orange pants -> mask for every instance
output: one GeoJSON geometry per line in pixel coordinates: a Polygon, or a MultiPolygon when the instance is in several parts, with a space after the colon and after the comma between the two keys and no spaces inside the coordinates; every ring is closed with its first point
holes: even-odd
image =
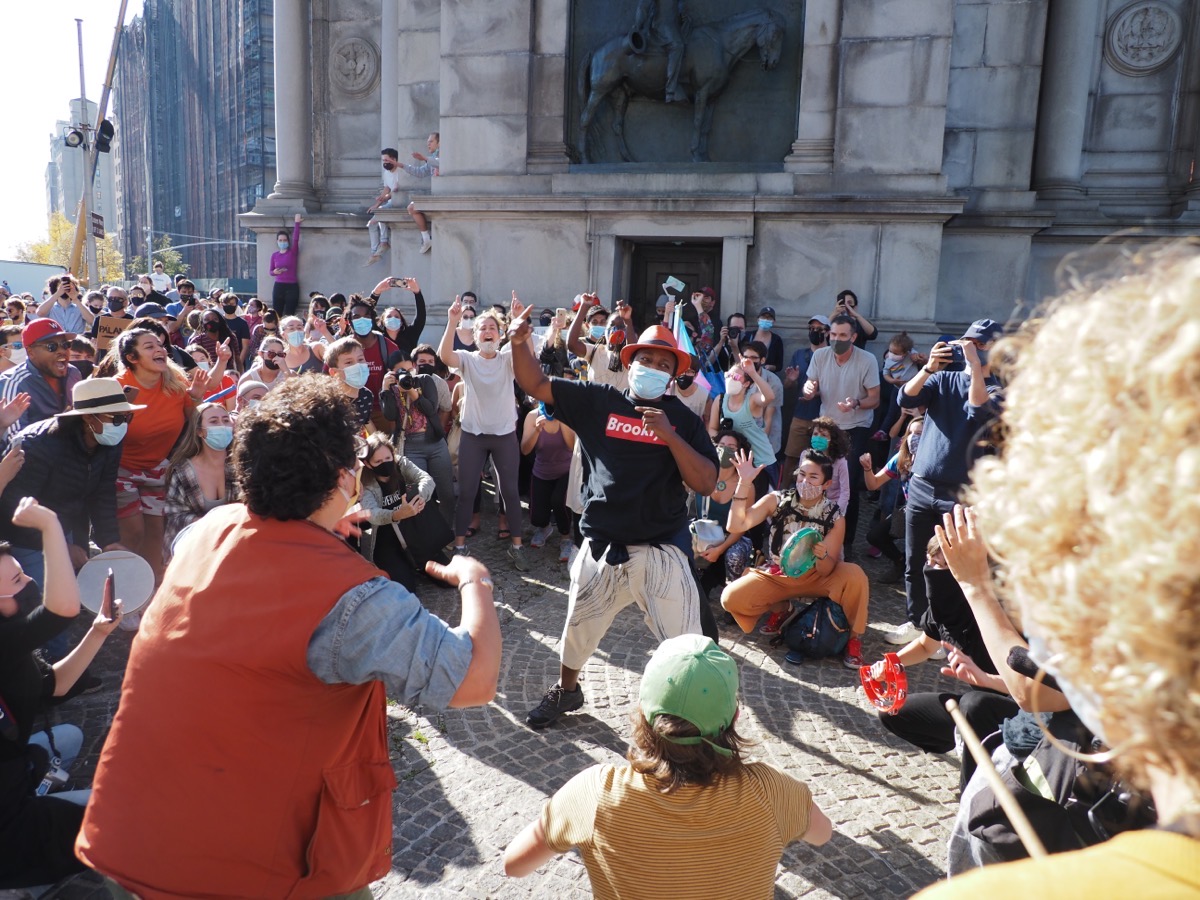
{"type": "Polygon", "coordinates": [[[851,626],[852,635],[859,636],[865,632],[868,614],[869,582],[861,567],[853,563],[839,562],[828,575],[822,576],[813,570],[798,578],[770,574],[756,569],[747,571],[739,578],[725,587],[721,599],[722,605],[735,619],[745,634],[751,632],[761,615],[779,602],[794,597],[829,597],[842,607],[851,626]]]}

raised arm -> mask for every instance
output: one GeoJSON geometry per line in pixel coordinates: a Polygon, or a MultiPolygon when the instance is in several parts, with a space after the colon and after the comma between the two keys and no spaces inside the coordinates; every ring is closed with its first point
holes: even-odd
{"type": "Polygon", "coordinates": [[[753,483],[763,466],[755,466],[750,456],[740,449],[735,455],[735,469],[738,475],[738,482],[734,490],[726,526],[728,531],[744,533],[767,519],[777,508],[779,502],[772,492],[755,501],[753,483]]]}
{"type": "Polygon", "coordinates": [[[461,362],[458,354],[454,349],[454,336],[462,317],[462,309],[461,296],[456,295],[455,299],[448,309],[446,326],[438,348],[438,356],[449,368],[461,368],[461,362]]]}
{"type": "Polygon", "coordinates": [[[520,388],[533,399],[552,404],[554,400],[551,382],[544,372],[533,352],[532,331],[529,315],[521,320],[516,330],[509,333],[514,374],[520,388]]]}
{"type": "Polygon", "coordinates": [[[1059,692],[1037,684],[1031,679],[1011,669],[1007,662],[1010,650],[1016,646],[1027,648],[1028,644],[1002,608],[994,591],[986,546],[978,532],[974,511],[956,503],[953,513],[944,513],[942,525],[936,526],[935,531],[950,569],[961,587],[977,623],[989,655],[1013,698],[1026,711],[1051,712],[1069,708],[1066,698],[1059,692]]]}
{"type": "Polygon", "coordinates": [[[565,343],[568,350],[578,357],[587,358],[587,349],[580,337],[586,318],[591,306],[599,303],[599,297],[594,293],[583,293],[580,305],[570,326],[565,343]]]}

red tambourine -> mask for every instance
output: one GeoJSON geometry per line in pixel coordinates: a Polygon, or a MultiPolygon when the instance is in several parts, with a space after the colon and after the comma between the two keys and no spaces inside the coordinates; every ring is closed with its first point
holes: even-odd
{"type": "Polygon", "coordinates": [[[867,697],[875,707],[892,715],[898,713],[905,703],[907,696],[907,678],[904,667],[896,653],[887,653],[884,657],[883,681],[882,685],[871,676],[872,665],[860,666],[860,679],[867,697]]]}

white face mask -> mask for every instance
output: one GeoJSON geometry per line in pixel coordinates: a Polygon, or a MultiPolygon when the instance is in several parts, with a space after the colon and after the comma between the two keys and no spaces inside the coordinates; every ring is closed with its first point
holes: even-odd
{"type": "Polygon", "coordinates": [[[736,379],[726,379],[726,387],[728,394],[735,396],[741,394],[745,386],[743,381],[736,379]]]}
{"type": "Polygon", "coordinates": [[[208,361],[202,360],[196,360],[196,364],[199,369],[206,372],[211,369],[211,365],[208,361]]]}
{"type": "Polygon", "coordinates": [[[10,360],[15,364],[19,364],[23,362],[27,359],[27,352],[22,348],[13,348],[11,351],[10,360]]]}

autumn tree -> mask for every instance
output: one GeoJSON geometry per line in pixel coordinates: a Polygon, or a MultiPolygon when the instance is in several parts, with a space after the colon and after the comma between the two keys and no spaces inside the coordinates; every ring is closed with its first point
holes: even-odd
{"type": "MultiPolygon", "coordinates": [[[[48,238],[19,245],[16,251],[17,258],[22,261],[68,267],[74,243],[75,227],[61,212],[57,212],[50,218],[48,238]]],[[[96,240],[98,276],[92,279],[93,284],[122,280],[125,274],[123,256],[116,247],[114,234],[110,233],[96,240]]]]}

